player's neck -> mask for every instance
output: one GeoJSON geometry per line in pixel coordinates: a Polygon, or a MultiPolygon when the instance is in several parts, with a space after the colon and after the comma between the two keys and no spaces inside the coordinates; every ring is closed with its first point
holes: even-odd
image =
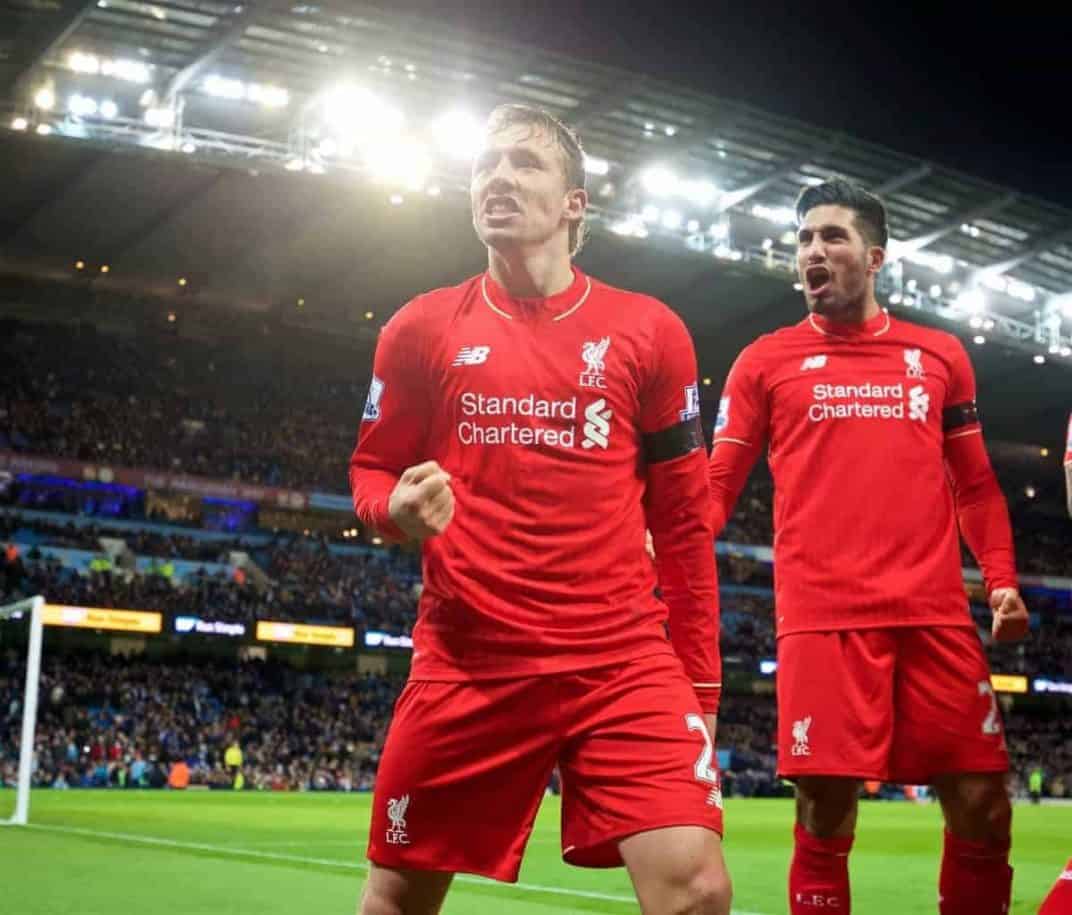
{"type": "Polygon", "coordinates": [[[548,298],[568,289],[574,279],[570,257],[547,251],[521,251],[501,252],[489,248],[489,270],[492,280],[514,299],[531,299],[548,298]]]}
{"type": "Polygon", "coordinates": [[[873,296],[868,296],[853,303],[849,303],[841,309],[819,311],[815,312],[827,320],[839,324],[864,324],[876,317],[882,310],[873,296]]]}

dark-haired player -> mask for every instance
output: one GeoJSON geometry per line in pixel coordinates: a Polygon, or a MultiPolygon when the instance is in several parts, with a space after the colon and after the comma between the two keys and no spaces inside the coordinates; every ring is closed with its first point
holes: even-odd
{"type": "Polygon", "coordinates": [[[942,915],[998,915],[1007,911],[1013,872],[1008,865],[1011,811],[1004,780],[1008,764],[1002,725],[984,653],[970,615],[961,572],[958,527],[982,567],[993,613],[993,636],[1001,641],[1024,636],[1028,614],[1019,596],[1008,512],[985,451],[975,404],[975,383],[968,356],[955,336],[892,318],[875,300],[875,279],[884,262],[888,238],[884,205],[877,197],[841,179],[803,189],[798,201],[798,271],[809,313],[802,322],[756,340],[737,357],[722,395],[710,465],[716,532],[722,529],[751,468],[765,445],[775,485],[774,503],[779,773],[797,785],[795,849],[789,876],[790,912],[849,911],[848,856],[853,843],[859,786],[862,779],[934,785],[946,823],[939,906],[942,915]]]}
{"type": "Polygon", "coordinates": [[[362,901],[363,915],[437,913],[455,871],[514,881],[548,778],[557,763],[562,783],[562,854],[570,864],[599,867],[626,865],[643,912],[727,915],[731,888],[721,852],[721,794],[711,748],[720,688],[717,590],[693,346],[683,323],[660,301],[604,285],[573,266],[587,204],[583,153],[574,134],[550,115],[531,108],[511,105],[494,111],[471,176],[474,227],[488,251],[488,271],[457,286],[417,296],[384,327],[350,476],[356,511],[365,522],[392,536],[423,541],[423,581],[411,676],[397,704],[377,776],[369,848],[372,868],[362,901]],[[652,533],[664,603],[654,598],[656,567],[644,557],[646,528],[652,533]]]}

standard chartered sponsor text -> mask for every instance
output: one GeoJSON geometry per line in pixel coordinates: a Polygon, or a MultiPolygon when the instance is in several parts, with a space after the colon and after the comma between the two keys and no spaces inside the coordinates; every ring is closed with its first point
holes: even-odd
{"type": "MultiPolygon", "coordinates": [[[[466,445],[516,445],[529,446],[542,445],[569,448],[574,447],[576,438],[575,426],[553,428],[513,422],[486,424],[473,419],[460,422],[457,428],[460,441],[466,445]]],[[[463,416],[470,417],[498,416],[505,417],[514,416],[574,421],[577,415],[577,397],[560,400],[550,400],[539,398],[532,394],[521,396],[492,396],[466,391],[461,394],[460,405],[463,416]]]]}
{"type": "Polygon", "coordinates": [[[850,385],[823,383],[813,385],[813,402],[808,411],[809,421],[820,422],[830,419],[861,418],[866,419],[905,419],[905,393],[903,384],[882,385],[864,382],[850,385]]]}

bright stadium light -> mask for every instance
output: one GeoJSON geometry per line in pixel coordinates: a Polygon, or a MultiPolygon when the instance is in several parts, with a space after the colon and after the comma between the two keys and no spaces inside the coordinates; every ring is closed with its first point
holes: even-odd
{"type": "Polygon", "coordinates": [[[472,113],[458,109],[452,109],[439,116],[432,122],[432,132],[436,146],[445,155],[452,159],[463,162],[470,162],[480,149],[483,142],[484,126],[472,113]]]}
{"type": "Polygon", "coordinates": [[[678,178],[667,168],[660,166],[652,166],[642,173],[641,180],[644,187],[648,192],[658,196],[669,196],[677,191],[679,184],[678,178]]]}
{"type": "Polygon", "coordinates": [[[158,128],[167,128],[173,126],[175,118],[175,111],[171,108],[148,108],[145,113],[145,121],[150,126],[158,128]]]}
{"type": "Polygon", "coordinates": [[[101,65],[100,60],[94,55],[77,51],[69,53],[67,61],[68,68],[76,73],[95,74],[99,73],[101,65]]]}
{"type": "Polygon", "coordinates": [[[110,120],[118,117],[119,111],[118,105],[113,100],[105,100],[100,103],[99,108],[100,115],[104,118],[110,120]]]}
{"type": "Polygon", "coordinates": [[[246,97],[249,101],[258,103],[267,108],[275,108],[286,107],[290,100],[289,90],[278,86],[257,84],[247,85],[246,92],[246,97]]]}
{"type": "Polygon", "coordinates": [[[338,143],[332,138],[329,137],[322,140],[314,150],[320,157],[332,157],[338,154],[338,143]]]}
{"type": "Polygon", "coordinates": [[[404,119],[402,112],[379,98],[368,89],[351,85],[341,85],[330,90],[322,97],[321,108],[327,127],[342,137],[377,137],[398,134],[404,119]]]}
{"type": "Polygon", "coordinates": [[[41,87],[35,94],[33,100],[36,107],[44,111],[52,110],[55,104],[55,94],[49,87],[41,87]]]}
{"type": "Polygon", "coordinates": [[[128,59],[102,60],[100,70],[101,74],[134,83],[143,84],[149,83],[151,79],[151,70],[148,65],[140,61],[128,59]]]}
{"type": "Polygon", "coordinates": [[[690,219],[687,223],[686,228],[688,232],[692,233],[696,233],[699,231],[700,225],[699,221],[696,219],[690,219]]]}
{"type": "Polygon", "coordinates": [[[708,230],[713,239],[718,240],[724,240],[729,237],[730,227],[728,222],[720,222],[718,223],[713,223],[708,230]]]}
{"type": "Polygon", "coordinates": [[[756,217],[780,225],[793,225],[796,221],[796,215],[794,210],[789,207],[770,207],[760,204],[754,204],[751,209],[751,214],[756,217]]]}
{"type": "Polygon", "coordinates": [[[673,231],[681,228],[683,221],[683,217],[680,212],[673,210],[666,210],[662,216],[662,224],[664,228],[673,231]]]}
{"type": "Polygon", "coordinates": [[[1040,354],[1036,354],[1033,358],[1034,363],[1038,365],[1044,364],[1046,360],[1044,355],[1040,354]]]}
{"type": "Polygon", "coordinates": [[[204,91],[211,96],[233,100],[243,100],[246,96],[246,87],[240,80],[225,78],[216,73],[205,78],[202,84],[204,91]]]}
{"type": "Polygon", "coordinates": [[[712,182],[706,179],[697,179],[683,182],[680,189],[681,194],[697,205],[704,207],[712,205],[722,194],[721,189],[712,182]]]}
{"type": "Polygon", "coordinates": [[[52,133],[52,129],[51,125],[47,124],[39,124],[36,128],[36,134],[43,136],[47,136],[52,133]]]}
{"type": "Polygon", "coordinates": [[[27,129],[29,121],[23,117],[17,117],[12,120],[11,125],[12,129],[19,131],[24,131],[27,129]]]}
{"type": "Polygon", "coordinates": [[[412,190],[423,190],[432,169],[432,158],[424,144],[411,140],[402,140],[395,142],[387,142],[374,145],[366,151],[364,158],[371,175],[376,179],[386,183],[401,184],[412,190]]]}
{"type": "Polygon", "coordinates": [[[95,116],[98,111],[98,106],[96,101],[89,97],[78,94],[74,94],[68,98],[68,110],[77,117],[88,117],[95,116]]]}
{"type": "Polygon", "coordinates": [[[610,165],[609,161],[605,159],[585,154],[584,159],[584,168],[587,173],[598,176],[604,176],[609,173],[610,165]]]}
{"type": "Polygon", "coordinates": [[[195,144],[189,141],[187,141],[182,144],[181,148],[181,152],[185,154],[191,154],[195,152],[196,148],[195,144]]]}
{"type": "Polygon", "coordinates": [[[981,345],[985,344],[986,340],[985,336],[980,334],[973,337],[973,343],[977,345],[981,345]]]}
{"type": "Polygon", "coordinates": [[[982,291],[976,288],[972,288],[961,293],[954,302],[956,308],[969,314],[978,314],[985,310],[986,306],[986,301],[982,291]]]}

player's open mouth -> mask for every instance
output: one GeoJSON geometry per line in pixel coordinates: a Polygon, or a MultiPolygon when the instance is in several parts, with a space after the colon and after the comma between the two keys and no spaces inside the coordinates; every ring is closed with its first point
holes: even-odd
{"type": "Polygon", "coordinates": [[[832,276],[828,268],[821,266],[808,267],[805,273],[805,279],[808,291],[813,295],[818,295],[825,291],[829,286],[831,282],[832,276]]]}
{"type": "Polygon", "coordinates": [[[520,208],[516,201],[512,198],[504,196],[489,197],[485,202],[484,209],[485,214],[491,216],[505,216],[515,214],[520,212],[520,208]]]}

